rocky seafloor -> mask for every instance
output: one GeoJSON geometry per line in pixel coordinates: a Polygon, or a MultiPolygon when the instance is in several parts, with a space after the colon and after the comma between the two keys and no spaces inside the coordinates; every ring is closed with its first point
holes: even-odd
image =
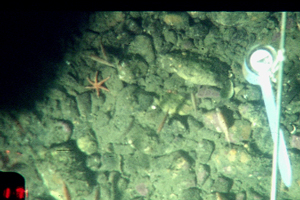
{"type": "MultiPolygon", "coordinates": [[[[269,44],[277,48],[279,40],[280,13],[258,12],[94,12],[89,15],[88,23],[64,43],[66,51],[63,62],[57,63],[60,67],[57,78],[53,83],[43,99],[36,102],[34,110],[20,112],[14,111],[0,113],[0,166],[2,171],[17,171],[26,178],[29,194],[32,199],[48,200],[83,199],[140,200],[145,199],[156,200],[224,200],[269,199],[271,180],[273,142],[272,141],[260,88],[247,82],[243,76],[242,66],[247,50],[256,44],[269,44]],[[95,91],[87,88],[90,84],[87,78],[94,82],[97,71],[99,81],[111,77],[101,86],[106,87],[109,91],[100,90],[100,96],[95,91]]],[[[300,70],[299,29],[300,13],[288,13],[287,27],[281,127],[284,133],[293,170],[293,180],[291,188],[286,188],[282,182],[278,188],[278,199],[299,199],[300,183],[300,135],[299,129],[300,98],[299,94],[300,70]]]]}

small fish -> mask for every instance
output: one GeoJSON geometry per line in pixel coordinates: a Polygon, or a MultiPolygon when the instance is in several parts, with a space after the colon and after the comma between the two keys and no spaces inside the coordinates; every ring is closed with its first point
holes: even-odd
{"type": "Polygon", "coordinates": [[[220,109],[218,108],[216,108],[216,112],[218,120],[219,126],[221,130],[225,135],[225,137],[227,141],[229,144],[230,146],[230,141],[228,127],[225,119],[220,109]]]}
{"type": "Polygon", "coordinates": [[[157,130],[157,134],[160,133],[168,117],[169,113],[169,111],[167,111],[164,117],[157,130]]]}
{"type": "Polygon", "coordinates": [[[68,188],[65,183],[64,181],[63,184],[63,193],[66,199],[67,200],[71,200],[71,196],[68,188]]]}
{"type": "Polygon", "coordinates": [[[221,98],[221,90],[219,88],[211,86],[199,86],[198,91],[196,94],[196,97],[199,98],[221,98]]]}
{"type": "Polygon", "coordinates": [[[197,103],[194,93],[191,93],[191,98],[192,106],[195,114],[196,116],[197,108],[197,103]]]}
{"type": "Polygon", "coordinates": [[[115,65],[103,59],[96,55],[92,55],[94,54],[88,56],[90,57],[90,58],[95,61],[108,66],[115,68],[115,65]]]}
{"type": "Polygon", "coordinates": [[[96,188],[95,196],[95,200],[100,200],[100,188],[98,185],[96,188]]]}

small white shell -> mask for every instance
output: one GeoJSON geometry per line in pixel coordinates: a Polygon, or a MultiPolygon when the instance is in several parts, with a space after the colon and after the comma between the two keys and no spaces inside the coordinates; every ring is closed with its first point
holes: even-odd
{"type": "Polygon", "coordinates": [[[95,139],[95,138],[90,135],[85,135],[81,137],[77,140],[77,145],[80,150],[88,155],[90,155],[97,152],[98,148],[98,145],[95,139]]]}

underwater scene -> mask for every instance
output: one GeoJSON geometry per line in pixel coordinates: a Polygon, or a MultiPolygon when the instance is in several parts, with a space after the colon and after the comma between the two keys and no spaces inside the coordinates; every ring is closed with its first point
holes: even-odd
{"type": "MultiPolygon", "coordinates": [[[[34,85],[41,85],[38,91],[30,86],[25,92],[38,95],[37,99],[22,93],[22,98],[32,104],[26,108],[0,106],[0,172],[17,172],[25,178],[28,199],[39,200],[219,200],[270,200],[272,169],[273,142],[263,93],[260,85],[251,84],[245,79],[244,60],[249,50],[256,45],[271,45],[275,50],[279,48],[281,25],[281,12],[122,12],[89,12],[84,14],[84,19],[69,32],[67,38],[59,38],[60,58],[47,61],[47,54],[39,55],[41,69],[47,69],[42,72],[36,69],[30,71],[32,78],[41,74],[43,81],[35,80],[34,85]]],[[[291,186],[282,182],[283,171],[278,171],[277,200],[300,200],[300,13],[287,12],[280,124],[292,171],[291,186]]],[[[274,72],[270,82],[276,98],[278,75],[274,72]]],[[[57,50],[44,45],[50,53],[57,50]]],[[[17,85],[27,85],[26,81],[17,85]]]]}

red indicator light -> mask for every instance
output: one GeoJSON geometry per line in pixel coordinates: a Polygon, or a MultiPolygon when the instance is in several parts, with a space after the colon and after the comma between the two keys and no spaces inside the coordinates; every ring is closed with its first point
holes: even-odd
{"type": "Polygon", "coordinates": [[[24,199],[25,193],[25,189],[22,187],[17,187],[16,190],[16,197],[19,199],[24,199]]]}
{"type": "Polygon", "coordinates": [[[10,188],[5,188],[4,192],[3,193],[3,197],[7,199],[10,198],[11,192],[10,188]]]}
{"type": "Polygon", "coordinates": [[[25,188],[25,180],[20,174],[13,172],[1,172],[0,170],[0,200],[24,200],[25,198],[26,193],[25,188]]]}

